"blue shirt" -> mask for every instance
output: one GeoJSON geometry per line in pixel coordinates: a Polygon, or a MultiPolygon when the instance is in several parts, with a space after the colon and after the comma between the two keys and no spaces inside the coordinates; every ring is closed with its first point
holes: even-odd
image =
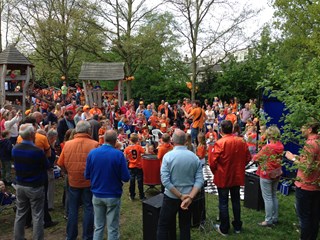
{"type": "Polygon", "coordinates": [[[144,116],[145,115],[147,122],[149,118],[152,114],[152,110],[150,109],[151,110],[145,109],[143,112],[144,116]]]}
{"type": "Polygon", "coordinates": [[[91,183],[91,190],[95,197],[102,198],[120,198],[122,194],[122,190],[123,182],[128,182],[130,178],[129,172],[127,167],[127,163],[123,153],[120,151],[107,144],[105,144],[100,147],[90,151],[87,158],[86,168],[84,174],[86,179],[90,179],[91,183]]]}
{"type": "Polygon", "coordinates": [[[161,181],[165,188],[165,193],[168,197],[176,199],[178,198],[169,190],[174,187],[183,194],[189,194],[194,186],[199,189],[203,186],[204,182],[202,169],[202,165],[198,157],[192,152],[188,150],[186,146],[175,146],[173,150],[165,154],[163,158],[161,169],[161,181]]]}

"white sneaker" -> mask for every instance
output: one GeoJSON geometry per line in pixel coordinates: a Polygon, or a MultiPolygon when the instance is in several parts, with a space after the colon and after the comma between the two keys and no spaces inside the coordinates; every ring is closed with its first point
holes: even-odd
{"type": "Polygon", "coordinates": [[[220,225],[218,224],[214,224],[213,227],[215,231],[216,231],[221,235],[225,237],[229,236],[227,235],[229,234],[226,234],[222,233],[220,229],[220,225]]]}

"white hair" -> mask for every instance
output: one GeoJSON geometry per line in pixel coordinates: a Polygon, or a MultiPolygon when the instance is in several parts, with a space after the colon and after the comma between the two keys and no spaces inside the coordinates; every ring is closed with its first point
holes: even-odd
{"type": "Polygon", "coordinates": [[[19,135],[24,139],[28,139],[29,138],[34,134],[35,134],[35,130],[33,125],[30,123],[25,123],[27,124],[22,124],[20,127],[19,131],[19,135]]]}
{"type": "Polygon", "coordinates": [[[90,133],[88,134],[92,133],[90,131],[91,126],[89,122],[82,120],[78,122],[75,129],[76,133],[90,133]]]}

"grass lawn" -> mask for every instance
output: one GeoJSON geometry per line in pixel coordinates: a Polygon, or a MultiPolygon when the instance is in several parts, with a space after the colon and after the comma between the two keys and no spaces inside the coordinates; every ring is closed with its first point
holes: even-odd
{"type": "MultiPolygon", "coordinates": [[[[262,228],[256,224],[264,220],[264,211],[258,211],[249,209],[242,207],[242,212],[243,230],[241,234],[234,234],[232,227],[228,239],[252,239],[256,240],[261,239],[280,240],[295,239],[299,239],[298,226],[298,221],[294,209],[294,194],[293,192],[288,196],[279,195],[279,225],[272,228],[262,228]]],[[[121,229],[121,239],[128,240],[139,240],[143,239],[142,226],[142,203],[137,200],[132,203],[129,199],[128,190],[129,184],[124,184],[124,193],[122,199],[121,215],[120,219],[121,229]]],[[[216,195],[206,194],[206,200],[207,220],[204,229],[192,228],[192,239],[199,239],[203,240],[220,239],[224,238],[212,229],[212,223],[216,223],[216,217],[218,213],[218,199],[216,195]]],[[[50,213],[54,221],[59,221],[58,225],[45,230],[45,239],[49,239],[59,240],[65,238],[66,221],[63,217],[64,213],[61,202],[63,187],[63,179],[56,180],[55,210],[50,213]]],[[[13,235],[14,213],[12,209],[6,209],[0,213],[0,240],[11,240],[13,235]]],[[[32,240],[32,230],[27,228],[25,237],[32,240]]],[[[149,198],[157,193],[148,190],[147,195],[149,198]]],[[[79,233],[78,238],[81,239],[81,221],[79,221],[79,233]]],[[[230,208],[230,215],[232,218],[232,212],[230,208]]],[[[8,189],[12,192],[12,187],[8,189]]]]}

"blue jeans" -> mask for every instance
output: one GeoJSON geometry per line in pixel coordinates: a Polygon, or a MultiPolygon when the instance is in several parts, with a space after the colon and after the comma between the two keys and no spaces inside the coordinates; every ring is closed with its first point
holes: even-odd
{"type": "Polygon", "coordinates": [[[233,226],[235,231],[240,231],[242,227],[241,217],[240,196],[240,186],[233,186],[235,187],[225,188],[218,188],[219,200],[219,214],[221,223],[220,225],[220,229],[222,233],[227,234],[230,228],[229,212],[228,208],[229,194],[230,191],[234,220],[232,223],[233,226]]]}
{"type": "Polygon", "coordinates": [[[94,225],[95,227],[93,240],[102,240],[103,238],[105,226],[107,222],[108,236],[108,240],[117,240],[120,238],[119,227],[120,210],[121,198],[98,198],[94,196],[93,197],[92,201],[94,209],[94,225]]]}
{"type": "Polygon", "coordinates": [[[260,178],[260,183],[262,194],[263,200],[264,198],[265,211],[266,215],[265,216],[265,221],[269,224],[271,224],[278,221],[278,201],[276,193],[277,193],[277,188],[279,181],[279,179],[277,179],[273,180],[260,178]]]}
{"type": "Polygon", "coordinates": [[[191,128],[191,137],[192,143],[194,143],[198,144],[198,142],[197,137],[199,132],[199,128],[191,128]]]}
{"type": "Polygon", "coordinates": [[[134,198],[136,194],[135,193],[135,180],[137,179],[138,184],[139,194],[140,199],[143,199],[145,197],[143,187],[143,170],[138,168],[131,168],[129,169],[130,175],[130,183],[129,190],[131,199],[132,198],[134,198]]]}
{"type": "Polygon", "coordinates": [[[78,212],[81,199],[82,201],[84,214],[83,212],[83,234],[82,239],[86,240],[93,239],[94,223],[94,218],[92,200],[92,194],[89,188],[76,188],[69,186],[68,193],[68,208],[69,208],[68,212],[67,233],[67,240],[76,240],[78,233],[78,212]]]}
{"type": "Polygon", "coordinates": [[[187,210],[182,210],[180,206],[181,204],[181,199],[173,199],[165,195],[164,196],[163,201],[161,209],[158,223],[157,236],[157,240],[176,240],[176,217],[177,211],[179,214],[179,222],[180,236],[180,240],[191,240],[190,234],[191,218],[191,213],[190,208],[187,210]]]}
{"type": "Polygon", "coordinates": [[[318,233],[319,229],[320,207],[320,191],[308,191],[297,187],[296,190],[296,204],[297,212],[300,222],[300,226],[301,230],[300,237],[301,240],[316,240],[318,233]]]}

